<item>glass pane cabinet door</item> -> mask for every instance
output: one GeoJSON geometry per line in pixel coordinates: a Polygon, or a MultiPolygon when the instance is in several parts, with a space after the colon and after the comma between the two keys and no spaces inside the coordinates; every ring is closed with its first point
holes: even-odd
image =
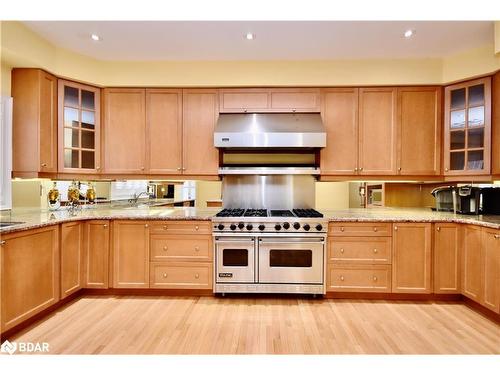
{"type": "Polygon", "coordinates": [[[447,162],[445,166],[445,174],[479,174],[489,173],[490,125],[491,78],[486,78],[467,83],[456,85],[446,88],[446,135],[447,133],[445,148],[447,162]]]}
{"type": "Polygon", "coordinates": [[[60,150],[60,165],[62,170],[76,170],[85,169],[85,173],[98,172],[99,144],[99,89],[67,81],[59,80],[59,100],[60,104],[59,115],[60,140],[59,144],[60,150]]]}

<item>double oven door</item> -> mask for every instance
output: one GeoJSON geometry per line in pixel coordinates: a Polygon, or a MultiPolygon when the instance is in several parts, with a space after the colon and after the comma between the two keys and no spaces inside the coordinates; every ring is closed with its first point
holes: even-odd
{"type": "Polygon", "coordinates": [[[311,284],[322,285],[324,281],[324,260],[325,242],[324,237],[279,237],[218,237],[215,242],[216,250],[216,283],[234,283],[247,284],[251,283],[268,284],[311,284]]]}

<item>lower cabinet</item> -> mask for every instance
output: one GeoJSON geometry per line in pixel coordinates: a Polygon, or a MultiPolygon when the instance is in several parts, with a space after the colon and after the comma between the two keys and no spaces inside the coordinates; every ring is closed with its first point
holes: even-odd
{"type": "Polygon", "coordinates": [[[328,268],[328,274],[327,279],[328,281],[327,290],[332,291],[359,292],[378,292],[391,293],[391,265],[333,265],[328,268]]]}
{"type": "Polygon", "coordinates": [[[109,287],[109,252],[110,224],[108,220],[93,220],[85,223],[84,230],[84,284],[86,288],[101,289],[105,289],[109,287]]]}
{"type": "Polygon", "coordinates": [[[482,262],[481,249],[482,245],[481,236],[481,227],[470,225],[466,225],[464,228],[463,262],[462,273],[462,294],[471,299],[477,302],[481,302],[482,288],[482,262]]]}
{"type": "Polygon", "coordinates": [[[82,270],[83,258],[83,224],[80,222],[73,222],[71,223],[66,223],[61,225],[61,246],[60,250],[61,254],[61,299],[66,297],[74,293],[83,287],[83,274],[82,270]]]}
{"type": "Polygon", "coordinates": [[[484,264],[482,302],[484,306],[500,314],[500,231],[498,230],[483,228],[482,231],[482,256],[484,264]]]}
{"type": "Polygon", "coordinates": [[[113,222],[113,288],[149,288],[149,225],[146,221],[123,220],[118,220],[113,222]]]}
{"type": "Polygon", "coordinates": [[[1,268],[0,272],[1,278],[1,323],[0,327],[2,332],[15,326],[59,301],[60,297],[59,288],[60,280],[59,225],[4,235],[1,236],[2,245],[0,249],[1,268]]]}
{"type": "Polygon", "coordinates": [[[460,281],[460,272],[461,266],[460,262],[461,246],[462,243],[461,238],[462,227],[460,224],[448,223],[436,223],[434,226],[434,262],[433,267],[434,283],[433,287],[434,293],[453,293],[458,294],[461,292],[460,281]]]}
{"type": "Polygon", "coordinates": [[[393,226],[393,251],[392,274],[392,292],[397,293],[432,293],[431,283],[432,245],[431,230],[432,224],[428,223],[395,223],[393,226]]]}
{"type": "Polygon", "coordinates": [[[213,250],[210,221],[167,221],[152,224],[150,240],[150,287],[166,289],[212,289],[213,269],[213,250]]]}

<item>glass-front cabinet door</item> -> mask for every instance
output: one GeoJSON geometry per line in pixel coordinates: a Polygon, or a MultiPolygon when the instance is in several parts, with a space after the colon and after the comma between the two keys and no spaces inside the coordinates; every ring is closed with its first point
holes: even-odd
{"type": "Polygon", "coordinates": [[[58,95],[59,101],[58,105],[59,139],[59,171],[71,173],[100,173],[100,89],[98,88],[69,81],[59,80],[58,87],[58,95]]]}
{"type": "Polygon", "coordinates": [[[444,175],[478,175],[490,173],[491,112],[491,77],[480,79],[446,87],[445,92],[445,102],[444,175]]]}

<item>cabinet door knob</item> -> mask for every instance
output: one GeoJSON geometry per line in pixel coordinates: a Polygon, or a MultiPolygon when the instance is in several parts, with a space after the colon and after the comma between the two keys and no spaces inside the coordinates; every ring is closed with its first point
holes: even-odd
{"type": "Polygon", "coordinates": [[[357,172],[358,170],[357,166],[355,169],[354,167],[354,172],[357,172]]]}
{"type": "Polygon", "coordinates": [[[106,228],[108,227],[108,224],[104,224],[103,227],[106,228]]]}
{"type": "Polygon", "coordinates": [[[195,246],[195,251],[198,252],[200,251],[198,250],[200,250],[198,246],[195,246]]]}
{"type": "Polygon", "coordinates": [[[100,166],[96,166],[96,170],[100,170],[102,168],[100,166]]]}
{"type": "Polygon", "coordinates": [[[195,226],[195,230],[199,230],[199,226],[195,226]]]}
{"type": "Polygon", "coordinates": [[[378,253],[378,251],[376,248],[374,249],[373,250],[374,253],[378,253]]]}
{"type": "Polygon", "coordinates": [[[141,167],[141,170],[144,170],[145,168],[146,167],[141,167]]]}
{"type": "Polygon", "coordinates": [[[360,166],[359,171],[363,171],[363,167],[361,167],[360,166]]]}
{"type": "Polygon", "coordinates": [[[5,240],[1,240],[0,242],[0,246],[2,246],[7,242],[5,240]]]}
{"type": "Polygon", "coordinates": [[[344,248],[341,248],[340,251],[342,253],[344,253],[344,248]]]}
{"type": "Polygon", "coordinates": [[[195,275],[196,280],[197,279],[199,279],[199,275],[197,272],[195,275]]]}
{"type": "Polygon", "coordinates": [[[163,228],[165,230],[167,230],[167,225],[164,225],[163,228]]]}
{"type": "Polygon", "coordinates": [[[147,228],[150,226],[147,224],[145,224],[144,227],[147,228]]]}
{"type": "Polygon", "coordinates": [[[340,280],[343,281],[344,281],[344,276],[340,276],[340,280]]]}
{"type": "Polygon", "coordinates": [[[167,273],[163,273],[163,278],[167,278],[168,276],[168,274],[167,273]]]}
{"type": "Polygon", "coordinates": [[[394,230],[397,231],[398,229],[397,225],[396,227],[395,225],[394,230]]]}
{"type": "Polygon", "coordinates": [[[168,250],[168,247],[167,246],[163,246],[163,250],[166,251],[168,250]]]}
{"type": "Polygon", "coordinates": [[[435,229],[438,231],[442,230],[441,229],[439,226],[435,229]]]}
{"type": "MultiPolygon", "coordinates": [[[[495,234],[494,237],[496,239],[500,239],[500,234],[495,234]]],[[[5,242],[4,240],[3,242],[5,242]]]]}
{"type": "Polygon", "coordinates": [[[401,172],[402,168],[400,167],[399,166],[398,171],[401,172]]]}
{"type": "Polygon", "coordinates": [[[373,229],[374,232],[377,232],[378,230],[377,226],[376,228],[375,226],[373,229]]]}
{"type": "Polygon", "coordinates": [[[183,169],[181,167],[177,167],[177,171],[181,171],[183,169]]]}
{"type": "Polygon", "coordinates": [[[445,168],[445,172],[448,172],[449,170],[449,168],[445,168]]]}
{"type": "Polygon", "coordinates": [[[373,281],[376,282],[378,280],[376,276],[373,276],[373,281]]]}
{"type": "Polygon", "coordinates": [[[42,163],[41,165],[42,167],[46,167],[47,165],[47,163],[42,163]]]}
{"type": "Polygon", "coordinates": [[[344,232],[345,228],[344,230],[344,227],[342,227],[340,228],[341,232],[344,232]]]}

